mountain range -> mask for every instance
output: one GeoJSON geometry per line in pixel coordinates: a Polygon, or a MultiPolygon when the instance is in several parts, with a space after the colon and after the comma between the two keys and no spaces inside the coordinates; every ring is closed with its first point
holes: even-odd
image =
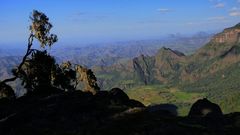
{"type": "MultiPolygon", "coordinates": [[[[110,43],[106,43],[94,44],[83,46],[63,46],[59,45],[58,47],[48,50],[55,57],[59,64],[66,61],[70,61],[73,63],[83,65],[90,68],[101,66],[105,67],[113,65],[116,63],[119,63],[127,61],[142,54],[152,56],[156,54],[158,50],[163,46],[167,46],[172,48],[179,49],[186,53],[192,53],[203,45],[210,40],[211,34],[204,32],[200,32],[190,36],[186,36],[179,34],[173,34],[163,39],[155,40],[143,40],[129,41],[110,43]]],[[[24,51],[24,46],[15,48],[12,46],[8,47],[5,44],[0,50],[0,80],[10,77],[12,73],[11,72],[12,68],[19,64],[19,62],[25,52],[24,51]]],[[[14,84],[14,86],[17,90],[16,93],[20,93],[16,95],[22,95],[21,89],[23,88],[18,85],[14,84]]]]}
{"type": "MultiPolygon", "coordinates": [[[[162,83],[160,84],[172,83],[176,83],[193,82],[198,81],[207,76],[212,75],[222,70],[224,70],[232,66],[240,61],[239,55],[240,51],[240,42],[239,40],[240,28],[238,23],[236,26],[226,29],[222,32],[212,37],[211,41],[210,41],[204,46],[199,49],[194,53],[189,55],[186,55],[178,50],[174,50],[169,48],[163,47],[153,56],[145,55],[143,54],[130,60],[126,62],[120,62],[111,66],[103,66],[95,68],[95,72],[100,75],[104,76],[110,75],[114,78],[121,80],[128,81],[127,85],[131,85],[135,82],[147,85],[147,84],[162,83]]],[[[229,75],[222,74],[222,78],[227,78],[229,75]]],[[[123,84],[116,81],[113,82],[116,84],[123,84]]]]}
{"type": "Polygon", "coordinates": [[[133,58],[138,56],[142,54],[152,56],[156,54],[161,47],[166,46],[183,52],[187,54],[191,54],[192,53],[210,40],[211,34],[204,32],[199,32],[199,33],[189,36],[178,34],[172,34],[165,38],[161,39],[146,40],[126,41],[119,42],[107,43],[94,44],[80,47],[76,46],[65,46],[57,48],[52,50],[52,54],[58,58],[59,62],[68,60],[78,64],[87,66],[87,67],[91,68],[95,66],[109,66],[119,62],[120,61],[125,61],[133,58]]]}
{"type": "MultiPolygon", "coordinates": [[[[135,94],[132,96],[134,97],[141,101],[141,100],[137,95],[142,95],[143,97],[148,93],[139,93],[144,86],[164,85],[170,89],[176,89],[182,92],[195,93],[202,93],[201,97],[207,97],[220,104],[226,112],[236,111],[240,110],[239,106],[240,102],[238,98],[240,95],[240,82],[239,84],[240,76],[240,23],[234,26],[226,29],[212,37],[210,41],[205,45],[192,54],[188,55],[173,49],[162,47],[154,56],[142,55],[126,62],[119,63],[106,67],[95,67],[94,71],[98,77],[99,82],[103,89],[108,89],[114,87],[118,87],[126,90],[133,89],[137,90],[130,92],[135,94]]],[[[159,97],[159,93],[149,98],[159,97]]],[[[160,88],[158,92],[161,92],[160,88]]]]}

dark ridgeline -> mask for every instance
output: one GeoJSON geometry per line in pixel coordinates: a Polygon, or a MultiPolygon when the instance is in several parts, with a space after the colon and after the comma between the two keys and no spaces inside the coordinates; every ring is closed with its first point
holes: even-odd
{"type": "MultiPolygon", "coordinates": [[[[28,41],[28,47],[26,53],[18,67],[13,70],[13,78],[7,79],[0,82],[0,134],[3,135],[51,135],[55,134],[62,135],[68,134],[69,135],[124,135],[157,135],[161,134],[176,135],[182,134],[185,135],[207,135],[232,134],[240,133],[240,114],[238,113],[223,115],[219,106],[205,99],[197,101],[192,107],[188,117],[177,117],[177,106],[170,104],[165,104],[146,107],[141,103],[131,99],[119,88],[114,88],[109,91],[101,91],[96,82],[97,80],[92,71],[79,65],[72,64],[67,62],[60,65],[56,64],[55,59],[49,54],[45,48],[50,47],[57,41],[57,36],[49,33],[52,27],[47,16],[40,12],[34,10],[31,19],[32,23],[30,27],[30,35],[28,41]],[[23,97],[16,98],[12,88],[7,83],[17,79],[21,79],[23,86],[27,89],[27,93],[23,97]],[[39,40],[42,50],[32,49],[33,39],[39,40]],[[82,91],[76,89],[83,81],[82,91]]],[[[175,55],[182,55],[178,53],[175,55]]]]}

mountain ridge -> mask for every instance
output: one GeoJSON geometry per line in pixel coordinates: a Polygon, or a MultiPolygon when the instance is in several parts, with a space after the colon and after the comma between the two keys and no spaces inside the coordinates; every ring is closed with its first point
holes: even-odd
{"type": "MultiPolygon", "coordinates": [[[[105,70],[107,75],[107,73],[114,73],[120,76],[114,76],[120,80],[129,80],[130,84],[139,80],[144,84],[151,84],[160,83],[166,84],[180,82],[194,82],[209,75],[209,74],[213,74],[220,70],[223,70],[231,65],[236,63],[240,61],[240,57],[239,53],[240,49],[239,41],[240,29],[239,24],[234,26],[226,29],[222,32],[217,34],[211,39],[209,43],[197,50],[196,53],[186,56],[182,53],[178,51],[175,51],[169,48],[164,47],[159,50],[154,56],[148,56],[142,55],[133,59],[133,60],[124,63],[118,64],[122,66],[120,67],[116,65],[107,67],[103,67],[103,72],[98,68],[94,68],[97,75],[105,74],[104,73],[105,70]],[[124,75],[119,74],[120,71],[124,75]]],[[[121,81],[117,81],[116,83],[110,86],[121,86],[121,81]],[[120,85],[117,85],[118,82],[120,85]]]]}
{"type": "MultiPolygon", "coordinates": [[[[229,42],[226,39],[226,43],[219,42],[215,42],[217,36],[213,36],[212,40],[198,50],[194,54],[188,55],[184,55],[173,50],[165,47],[161,49],[153,56],[142,55],[126,62],[119,63],[112,66],[98,68],[94,68],[93,70],[98,78],[98,82],[102,89],[108,89],[114,87],[119,87],[127,92],[132,98],[142,102],[146,105],[165,102],[177,104],[183,114],[185,114],[185,110],[189,107],[189,103],[192,103],[194,98],[207,98],[219,104],[223,109],[225,113],[240,111],[239,103],[240,87],[239,83],[240,77],[240,44],[238,43],[239,37],[234,33],[232,38],[234,42],[229,42]]],[[[237,27],[231,27],[230,30],[237,31],[240,29],[237,24],[237,27]]],[[[229,32],[225,30],[217,35],[223,35],[229,32]]]]}

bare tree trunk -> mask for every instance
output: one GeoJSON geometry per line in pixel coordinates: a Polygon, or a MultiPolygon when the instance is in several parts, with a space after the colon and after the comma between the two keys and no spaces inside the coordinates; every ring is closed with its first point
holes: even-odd
{"type": "MultiPolygon", "coordinates": [[[[32,52],[31,49],[34,36],[32,33],[31,33],[28,39],[28,47],[26,53],[22,59],[22,61],[19,65],[17,69],[17,75],[18,73],[22,68],[22,67],[24,64],[27,58],[31,53],[32,52]]],[[[0,82],[0,84],[7,83],[8,82],[15,81],[17,78],[17,76],[14,76],[14,77],[6,79],[0,82]]]]}

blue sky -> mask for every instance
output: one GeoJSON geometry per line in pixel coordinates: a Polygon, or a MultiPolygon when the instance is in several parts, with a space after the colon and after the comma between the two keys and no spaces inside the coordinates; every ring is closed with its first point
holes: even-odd
{"type": "Polygon", "coordinates": [[[240,0],[0,0],[0,43],[5,44],[21,43],[26,42],[28,34],[29,16],[32,10],[35,9],[43,12],[47,15],[54,26],[53,31],[58,35],[60,43],[78,43],[91,42],[114,41],[141,39],[156,39],[168,34],[177,33],[181,33],[185,34],[194,33],[201,31],[212,31],[219,30],[234,25],[240,21],[240,0]]]}

